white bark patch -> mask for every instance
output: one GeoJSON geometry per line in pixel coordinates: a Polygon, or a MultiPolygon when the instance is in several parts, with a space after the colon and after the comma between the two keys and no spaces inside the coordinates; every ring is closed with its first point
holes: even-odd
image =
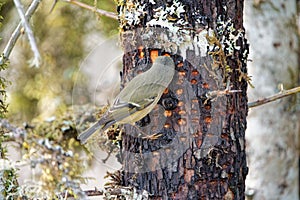
{"type": "MultiPolygon", "coordinates": [[[[299,198],[298,150],[299,118],[295,110],[296,105],[291,102],[291,98],[287,98],[249,110],[248,127],[246,133],[249,173],[246,180],[247,192],[254,200],[267,199],[278,199],[293,200],[299,198]]],[[[296,14],[296,1],[279,1],[264,1],[259,4],[257,8],[252,5],[253,1],[245,1],[245,24],[250,44],[250,53],[249,58],[254,61],[248,63],[249,74],[253,77],[253,82],[255,89],[249,88],[249,101],[268,96],[278,92],[277,85],[281,83],[288,89],[295,84],[296,79],[291,78],[298,73],[299,69],[297,61],[297,53],[299,49],[296,37],[296,26],[291,25],[295,22],[294,17],[296,14]]]]}

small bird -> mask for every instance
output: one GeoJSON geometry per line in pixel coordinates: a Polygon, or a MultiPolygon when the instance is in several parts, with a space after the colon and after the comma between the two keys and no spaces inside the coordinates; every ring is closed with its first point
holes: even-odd
{"type": "Polygon", "coordinates": [[[113,104],[103,116],[100,120],[79,135],[78,138],[82,144],[86,143],[86,142],[91,135],[99,129],[103,131],[115,124],[121,125],[122,124],[133,124],[141,119],[151,112],[161,97],[164,91],[168,86],[172,80],[175,72],[175,66],[173,61],[170,57],[164,56],[160,56],[156,58],[156,59],[151,68],[145,72],[138,75],[131,80],[121,91],[116,97],[113,104]]]}

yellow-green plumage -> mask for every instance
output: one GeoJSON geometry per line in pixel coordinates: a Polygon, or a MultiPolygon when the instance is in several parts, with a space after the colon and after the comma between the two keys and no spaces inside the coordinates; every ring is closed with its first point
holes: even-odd
{"type": "Polygon", "coordinates": [[[87,139],[96,131],[99,129],[105,130],[114,124],[132,124],[140,120],[148,114],[152,110],[159,100],[165,90],[173,79],[175,68],[173,60],[169,57],[163,56],[158,56],[155,61],[151,68],[145,72],[133,78],[116,97],[113,104],[100,120],[88,129],[79,135],[78,138],[82,143],[86,143],[87,139]]]}

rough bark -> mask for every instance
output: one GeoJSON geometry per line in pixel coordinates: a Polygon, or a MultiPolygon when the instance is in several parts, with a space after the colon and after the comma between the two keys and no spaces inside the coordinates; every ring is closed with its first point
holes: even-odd
{"type": "MultiPolygon", "coordinates": [[[[247,193],[253,200],[268,199],[284,199],[286,200],[299,199],[299,168],[298,153],[299,143],[298,139],[300,131],[299,126],[299,93],[298,100],[296,95],[252,109],[249,113],[247,136],[248,157],[250,170],[246,181],[247,185],[247,193]]],[[[253,78],[254,89],[249,88],[249,97],[252,101],[279,92],[278,85],[283,84],[284,88],[289,89],[299,85],[299,66],[298,62],[299,50],[299,42],[297,37],[296,18],[296,1],[279,1],[267,1],[254,4],[252,1],[247,1],[245,8],[245,26],[247,27],[249,40],[251,44],[250,55],[250,59],[254,61],[249,63],[249,70],[250,74],[253,78]]]]}
{"type": "Polygon", "coordinates": [[[141,191],[147,191],[151,199],[244,199],[245,179],[248,172],[245,153],[245,137],[247,108],[247,73],[246,64],[248,52],[248,46],[244,37],[243,20],[243,1],[235,0],[171,1],[123,1],[119,5],[120,24],[122,31],[121,37],[124,50],[122,83],[125,84],[137,74],[148,69],[156,55],[170,55],[173,59],[176,66],[176,72],[174,79],[154,110],[135,126],[139,127],[126,126],[122,141],[123,168],[122,179],[122,185],[133,187],[141,191]],[[159,133],[163,135],[156,139],[148,139],[137,136],[142,132],[148,134],[159,133]]]}

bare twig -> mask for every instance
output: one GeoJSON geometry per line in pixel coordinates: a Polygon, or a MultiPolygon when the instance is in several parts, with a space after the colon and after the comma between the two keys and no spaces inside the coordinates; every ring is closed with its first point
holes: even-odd
{"type": "Polygon", "coordinates": [[[116,19],[118,18],[116,13],[107,11],[100,9],[97,8],[93,6],[88,5],[84,3],[74,0],[64,0],[65,2],[73,4],[81,7],[92,11],[95,12],[100,15],[104,16],[114,19],[118,20],[116,19]]]}
{"type": "Polygon", "coordinates": [[[41,59],[41,57],[38,49],[36,43],[33,32],[27,20],[23,10],[23,7],[19,0],[14,0],[14,3],[16,7],[21,20],[21,22],[23,26],[25,29],[25,33],[26,33],[32,50],[34,54],[34,59],[32,63],[33,66],[39,67],[41,59]]]}
{"type": "MultiPolygon", "coordinates": [[[[95,196],[103,196],[105,192],[103,190],[99,190],[96,188],[93,190],[86,190],[84,191],[86,195],[90,197],[95,196]]],[[[128,188],[122,187],[124,188],[113,188],[109,189],[109,194],[111,195],[118,196],[116,195],[121,195],[125,192],[123,191],[122,193],[122,189],[125,190],[125,189],[129,190],[132,188],[128,188]]],[[[73,195],[69,193],[67,193],[67,197],[73,197],[73,195]]]]}
{"type": "Polygon", "coordinates": [[[101,196],[105,193],[104,192],[95,188],[95,190],[89,190],[85,191],[85,194],[88,196],[101,196]]]}
{"type": "Polygon", "coordinates": [[[290,95],[295,94],[299,92],[300,92],[300,86],[292,89],[287,90],[283,90],[279,92],[279,93],[272,96],[266,98],[260,99],[256,101],[248,103],[248,107],[251,108],[265,104],[279,99],[285,97],[289,96],[290,95]]]}
{"type": "MultiPolygon", "coordinates": [[[[0,57],[0,65],[4,64],[9,58],[10,55],[18,39],[21,34],[22,25],[20,22],[12,34],[3,52],[3,56],[0,57]]],[[[33,1],[29,7],[25,14],[25,18],[28,20],[36,10],[41,0],[33,0],[33,1]]]]}
{"type": "Polygon", "coordinates": [[[24,127],[18,127],[12,124],[6,119],[0,119],[0,127],[1,129],[5,129],[11,132],[12,134],[17,135],[23,135],[23,137],[26,133],[26,129],[25,131],[24,127]]]}

